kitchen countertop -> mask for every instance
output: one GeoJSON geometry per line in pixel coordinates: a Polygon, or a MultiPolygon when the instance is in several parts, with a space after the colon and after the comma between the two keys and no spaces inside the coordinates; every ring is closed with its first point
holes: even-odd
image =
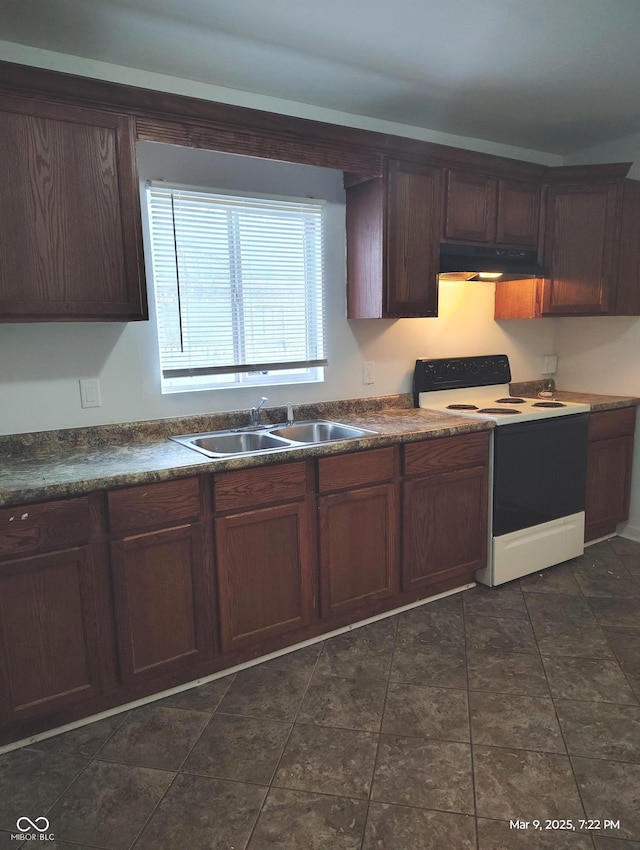
{"type": "MultiPolygon", "coordinates": [[[[593,412],[636,406],[640,405],[640,399],[635,397],[617,396],[560,390],[556,389],[554,393],[554,398],[561,401],[585,403],[590,405],[593,412]]],[[[538,392],[545,389],[548,382],[541,380],[528,382],[510,382],[510,391],[512,395],[526,397],[537,397],[538,392]]]]}
{"type": "MultiPolygon", "coordinates": [[[[0,506],[11,506],[80,495],[103,490],[175,479],[207,472],[218,472],[309,458],[493,429],[493,422],[478,420],[411,407],[411,394],[313,405],[297,408],[297,419],[326,418],[379,432],[359,439],[283,449],[265,454],[212,459],[169,439],[171,435],[218,430],[245,424],[246,412],[79,429],[0,437],[0,506]]],[[[559,400],[587,402],[596,411],[638,405],[637,398],[556,391],[559,400]]],[[[282,408],[273,408],[264,412],[270,424],[284,420],[282,408]]]]}
{"type": "Polygon", "coordinates": [[[636,406],[640,403],[640,399],[629,397],[623,397],[565,391],[556,391],[554,397],[560,401],[575,402],[580,402],[590,404],[592,412],[596,412],[620,408],[636,406]]]}
{"type": "MultiPolygon", "coordinates": [[[[488,430],[493,427],[493,423],[411,408],[389,409],[340,414],[338,421],[380,432],[358,439],[284,449],[266,454],[211,459],[166,437],[100,446],[38,445],[27,450],[4,453],[0,444],[0,505],[5,507],[45,500],[70,497],[107,489],[169,480],[207,472],[218,472],[379,447],[387,445],[488,430]]],[[[171,432],[176,435],[186,432],[180,428],[171,432]]]]}

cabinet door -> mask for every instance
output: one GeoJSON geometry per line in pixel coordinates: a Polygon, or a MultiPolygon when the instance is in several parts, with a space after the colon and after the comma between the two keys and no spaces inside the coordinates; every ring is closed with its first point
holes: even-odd
{"type": "Polygon", "coordinates": [[[388,192],[386,304],[385,317],[437,316],[437,277],[439,270],[439,242],[441,211],[441,174],[439,169],[422,165],[394,162],[390,164],[388,192]]]}
{"type": "Polygon", "coordinates": [[[474,572],[486,566],[487,546],[487,528],[488,476],[486,467],[477,467],[405,481],[403,493],[403,590],[407,592],[438,584],[456,576],[460,576],[460,583],[473,580],[474,572]]]}
{"type": "Polygon", "coordinates": [[[628,519],[633,448],[633,436],[627,435],[589,442],[587,453],[587,482],[585,516],[585,542],[615,532],[617,523],[628,519]]]}
{"type": "Polygon", "coordinates": [[[92,564],[89,548],[79,547],[64,551],[23,558],[0,564],[0,712],[7,721],[40,714],[47,714],[94,697],[100,690],[97,669],[98,634],[92,564]]]}
{"type": "Polygon", "coordinates": [[[312,532],[307,501],[250,510],[221,517],[216,520],[217,567],[222,648],[225,652],[248,644],[259,648],[260,641],[301,628],[310,621],[313,608],[312,563],[312,532]]]}
{"type": "Polygon", "coordinates": [[[500,179],[498,189],[498,207],[496,240],[497,244],[536,249],[538,242],[539,210],[541,188],[539,183],[507,179],[500,179]]]}
{"type": "Polygon", "coordinates": [[[0,321],[21,321],[108,319],[126,320],[147,318],[142,252],[139,200],[135,168],[133,119],[122,115],[1,95],[0,100],[0,195],[3,199],[0,211],[0,321]]]}
{"type": "Polygon", "coordinates": [[[129,537],[112,543],[112,559],[116,605],[118,638],[123,678],[127,683],[161,677],[166,674],[184,674],[185,681],[192,665],[213,655],[213,631],[211,623],[211,595],[203,565],[202,531],[198,523],[129,537]]]}
{"type": "Polygon", "coordinates": [[[443,239],[468,243],[491,243],[496,239],[497,178],[456,170],[448,170],[447,175],[446,206],[443,239]]]}
{"type": "Polygon", "coordinates": [[[544,261],[550,272],[550,278],[544,284],[542,314],[596,314],[609,312],[614,299],[612,293],[615,251],[615,232],[618,189],[616,184],[553,186],[547,188],[544,261]]]}
{"type": "Polygon", "coordinates": [[[398,516],[395,485],[388,484],[324,496],[320,498],[320,571],[321,615],[326,617],[363,606],[373,601],[391,596],[395,590],[398,561],[397,548],[397,528],[398,516]]]}

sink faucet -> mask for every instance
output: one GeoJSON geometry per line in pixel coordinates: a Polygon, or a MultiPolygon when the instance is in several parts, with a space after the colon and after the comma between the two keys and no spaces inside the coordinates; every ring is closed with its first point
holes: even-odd
{"type": "Polygon", "coordinates": [[[260,411],[263,405],[268,401],[268,397],[261,397],[260,403],[250,409],[250,427],[259,427],[261,423],[260,422],[260,411]]]}
{"type": "Polygon", "coordinates": [[[287,403],[286,407],[287,409],[287,425],[290,426],[294,424],[294,412],[292,403],[287,403]]]}

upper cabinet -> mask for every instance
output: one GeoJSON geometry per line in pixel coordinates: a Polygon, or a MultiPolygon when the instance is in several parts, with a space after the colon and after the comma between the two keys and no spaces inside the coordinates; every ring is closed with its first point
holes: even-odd
{"type": "Polygon", "coordinates": [[[446,169],[446,188],[442,238],[444,242],[475,243],[530,248],[537,247],[541,184],[539,180],[526,180],[492,176],[470,171],[446,169]]]}
{"type": "Polygon", "coordinates": [[[347,314],[349,318],[437,317],[439,250],[442,242],[527,250],[536,248],[550,271],[549,279],[498,283],[495,318],[523,318],[560,315],[640,315],[640,191],[637,182],[624,180],[629,164],[549,168],[536,164],[405,138],[115,84],[1,62],[0,101],[0,321],[131,320],[147,318],[139,190],[134,147],[136,139],[169,143],[338,169],[346,172],[347,314]]]}
{"type": "Polygon", "coordinates": [[[431,166],[394,160],[389,162],[384,175],[346,186],[347,251],[347,318],[389,318],[437,316],[437,278],[439,267],[439,236],[441,229],[442,192],[441,169],[431,166]]]}
{"type": "Polygon", "coordinates": [[[546,316],[615,315],[640,315],[640,182],[624,179],[629,167],[628,163],[622,164],[566,167],[548,170],[544,190],[544,214],[543,263],[549,271],[549,278],[497,283],[495,318],[534,318],[546,316]]]}
{"type": "Polygon", "coordinates": [[[593,184],[569,184],[551,185],[546,188],[546,220],[544,250],[544,263],[551,272],[543,290],[542,311],[545,315],[573,313],[608,313],[613,305],[616,214],[617,210],[618,188],[615,183],[606,182],[593,184]]]}
{"type": "Polygon", "coordinates": [[[0,94],[0,191],[3,201],[0,210],[0,321],[123,320],[146,319],[147,310],[142,253],[139,197],[134,154],[135,119],[122,114],[0,94]]]}

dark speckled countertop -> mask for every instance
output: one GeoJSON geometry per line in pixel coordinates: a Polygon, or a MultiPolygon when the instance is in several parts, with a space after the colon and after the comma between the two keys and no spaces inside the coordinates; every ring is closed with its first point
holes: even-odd
{"type": "MultiPolygon", "coordinates": [[[[640,399],[635,397],[616,396],[560,390],[556,389],[553,397],[560,401],[585,403],[590,405],[593,412],[636,406],[640,405],[640,399]]],[[[546,381],[532,381],[530,382],[512,382],[509,387],[512,395],[528,397],[536,397],[539,391],[546,389],[546,381]]]]}
{"type": "MultiPolygon", "coordinates": [[[[87,429],[80,429],[0,438],[0,506],[11,506],[80,495],[96,491],[174,479],[202,473],[236,469],[414,441],[491,429],[492,423],[412,408],[410,395],[387,397],[384,405],[376,398],[368,404],[360,400],[297,409],[297,419],[326,418],[377,431],[377,434],[359,439],[284,449],[266,454],[212,459],[170,440],[169,436],[245,425],[246,414],[190,418],[87,429]]],[[[266,422],[284,421],[284,410],[267,410],[266,422]]]]}
{"type": "MultiPolygon", "coordinates": [[[[435,438],[491,429],[494,423],[413,408],[410,394],[370,399],[360,399],[296,407],[296,420],[324,418],[373,430],[379,433],[359,439],[291,448],[265,454],[212,459],[168,439],[173,435],[204,432],[245,425],[248,412],[193,417],[0,437],[0,505],[5,507],[79,495],[102,490],[175,479],[202,473],[230,470],[435,438]]],[[[639,399],[557,391],[556,398],[590,403],[594,411],[637,405],[639,399]]],[[[270,424],[285,421],[284,408],[265,409],[264,421],[270,424]]],[[[535,383],[512,385],[512,392],[534,395],[535,383]]]]}

